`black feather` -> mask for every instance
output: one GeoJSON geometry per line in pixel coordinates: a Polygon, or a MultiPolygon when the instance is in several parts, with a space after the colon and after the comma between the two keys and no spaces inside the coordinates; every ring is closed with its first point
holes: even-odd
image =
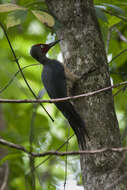
{"type": "MultiPolygon", "coordinates": [[[[55,60],[49,60],[44,66],[42,74],[42,80],[45,87],[49,96],[53,99],[67,97],[66,79],[65,78],[64,68],[61,63],[55,60]]],[[[85,143],[85,135],[87,135],[88,137],[87,131],[86,131],[84,122],[76,111],[74,107],[69,101],[64,101],[66,102],[57,102],[55,103],[56,107],[60,110],[67,119],[70,125],[74,131],[77,137],[78,141],[81,141],[85,143]]]]}

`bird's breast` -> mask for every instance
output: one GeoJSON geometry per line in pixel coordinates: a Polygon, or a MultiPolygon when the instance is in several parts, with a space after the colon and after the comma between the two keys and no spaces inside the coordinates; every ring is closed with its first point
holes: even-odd
{"type": "Polygon", "coordinates": [[[53,63],[45,65],[44,64],[42,75],[42,81],[44,85],[44,86],[48,93],[51,99],[52,98],[61,98],[67,96],[66,87],[66,82],[64,73],[64,69],[63,66],[62,66],[58,64],[51,64],[53,63]]]}

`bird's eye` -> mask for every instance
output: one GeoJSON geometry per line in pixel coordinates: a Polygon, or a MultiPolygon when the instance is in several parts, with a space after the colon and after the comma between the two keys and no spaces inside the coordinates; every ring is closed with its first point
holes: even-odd
{"type": "Polygon", "coordinates": [[[41,43],[40,47],[43,48],[44,47],[41,43]]]}

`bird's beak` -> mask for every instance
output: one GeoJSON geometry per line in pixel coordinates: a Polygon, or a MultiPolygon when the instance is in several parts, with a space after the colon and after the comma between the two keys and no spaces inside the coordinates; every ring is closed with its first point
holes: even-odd
{"type": "Polygon", "coordinates": [[[53,47],[54,46],[62,40],[56,40],[56,41],[49,44],[48,43],[49,48],[53,47]]]}

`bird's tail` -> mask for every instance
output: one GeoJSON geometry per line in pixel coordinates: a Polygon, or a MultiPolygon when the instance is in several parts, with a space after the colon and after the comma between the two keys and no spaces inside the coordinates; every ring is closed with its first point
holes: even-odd
{"type": "Polygon", "coordinates": [[[85,137],[87,136],[89,138],[87,130],[86,130],[84,121],[82,120],[80,116],[76,111],[72,104],[69,102],[60,102],[60,104],[58,103],[56,103],[56,105],[63,114],[67,119],[70,125],[74,131],[77,137],[79,143],[80,142],[82,141],[83,142],[79,144],[86,144],[85,137]]]}

